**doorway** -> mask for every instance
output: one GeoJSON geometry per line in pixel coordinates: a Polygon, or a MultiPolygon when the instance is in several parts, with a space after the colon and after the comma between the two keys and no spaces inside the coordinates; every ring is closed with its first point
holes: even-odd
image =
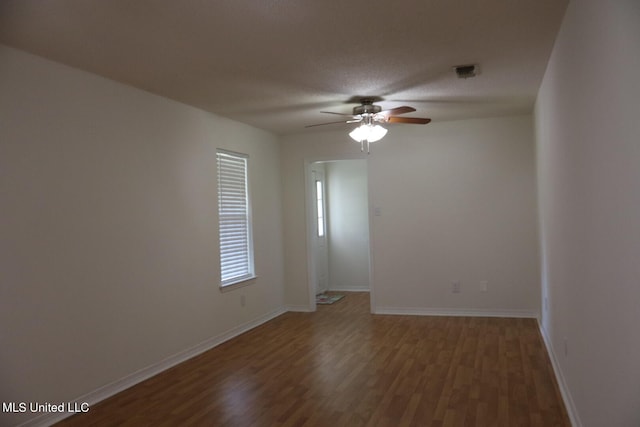
{"type": "Polygon", "coordinates": [[[316,295],[326,292],[328,290],[329,262],[329,249],[327,243],[327,232],[326,185],[325,175],[326,168],[324,163],[318,163],[313,165],[312,170],[312,179],[314,207],[313,208],[314,217],[312,236],[313,253],[315,268],[315,283],[314,287],[316,295]]]}
{"type": "Polygon", "coordinates": [[[307,191],[309,228],[308,232],[309,262],[309,289],[311,308],[315,310],[315,296],[327,291],[348,292],[371,292],[370,239],[367,160],[361,159],[346,160],[317,161],[308,163],[308,180],[307,191]]]}

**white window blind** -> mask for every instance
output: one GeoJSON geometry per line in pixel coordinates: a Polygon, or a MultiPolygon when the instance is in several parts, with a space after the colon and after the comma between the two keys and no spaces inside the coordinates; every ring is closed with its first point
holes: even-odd
{"type": "Polygon", "coordinates": [[[247,175],[247,168],[248,156],[219,150],[217,154],[219,228],[220,246],[221,286],[227,286],[254,277],[250,206],[247,175]]]}

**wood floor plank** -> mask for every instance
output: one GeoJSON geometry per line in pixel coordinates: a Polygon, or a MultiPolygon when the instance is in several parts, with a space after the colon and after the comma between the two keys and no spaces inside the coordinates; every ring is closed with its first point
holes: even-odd
{"type": "Polygon", "coordinates": [[[350,293],[333,305],[319,306],[317,313],[288,313],[91,407],[88,413],[76,415],[61,422],[59,426],[226,426],[347,427],[362,426],[457,427],[570,426],[536,322],[530,319],[370,315],[367,293],[350,293]]]}

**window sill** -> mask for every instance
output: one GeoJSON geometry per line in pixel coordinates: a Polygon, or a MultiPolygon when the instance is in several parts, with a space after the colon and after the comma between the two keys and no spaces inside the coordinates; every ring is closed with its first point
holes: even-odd
{"type": "Polygon", "coordinates": [[[221,285],[219,286],[220,292],[224,293],[227,292],[232,291],[236,289],[248,286],[254,284],[258,276],[255,275],[250,277],[245,278],[233,283],[225,285],[221,285]]]}

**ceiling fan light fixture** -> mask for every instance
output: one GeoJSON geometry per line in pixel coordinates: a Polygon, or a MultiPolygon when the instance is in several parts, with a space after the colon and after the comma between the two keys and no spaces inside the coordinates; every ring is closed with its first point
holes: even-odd
{"type": "Polygon", "coordinates": [[[367,148],[367,153],[371,152],[369,151],[370,143],[376,142],[383,138],[387,134],[387,129],[379,125],[370,123],[372,122],[368,119],[369,123],[363,123],[350,132],[349,135],[353,140],[361,144],[361,151],[365,152],[364,151],[365,143],[367,148]]]}
{"type": "Polygon", "coordinates": [[[383,138],[387,134],[387,129],[379,125],[366,124],[362,124],[349,133],[349,135],[354,141],[362,143],[362,142],[366,141],[370,143],[376,142],[383,138]]]}

